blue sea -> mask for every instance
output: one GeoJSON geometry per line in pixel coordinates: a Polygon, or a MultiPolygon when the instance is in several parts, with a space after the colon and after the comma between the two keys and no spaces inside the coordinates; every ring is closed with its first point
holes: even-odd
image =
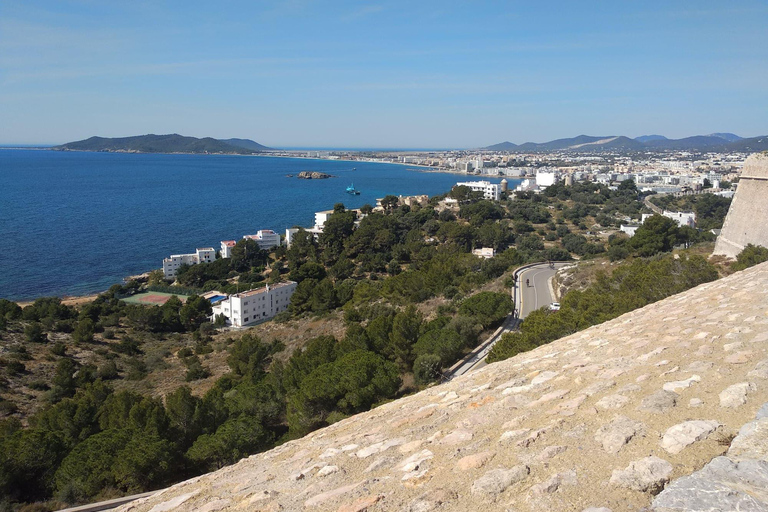
{"type": "Polygon", "coordinates": [[[237,239],[265,228],[281,232],[296,225],[310,227],[314,222],[314,212],[329,209],[340,202],[353,209],[387,195],[441,194],[465,177],[446,173],[421,172],[408,166],[378,163],[244,156],[95,153],[0,149],[0,239],[4,245],[0,253],[0,298],[21,300],[45,296],[83,295],[104,290],[128,276],[162,267],[162,259],[172,254],[194,252],[195,247],[219,246],[220,240],[237,239]],[[285,176],[303,171],[321,171],[338,177],[325,180],[303,180],[285,176]],[[362,194],[353,197],[344,191],[352,183],[362,194]]]}

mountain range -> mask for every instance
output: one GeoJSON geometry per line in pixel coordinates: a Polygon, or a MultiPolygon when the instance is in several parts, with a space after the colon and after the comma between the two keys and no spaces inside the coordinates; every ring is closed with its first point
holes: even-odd
{"type": "Polygon", "coordinates": [[[694,150],[725,152],[752,152],[768,150],[768,136],[749,138],[743,138],[731,133],[714,133],[709,135],[694,136],[680,139],[670,139],[661,135],[645,135],[633,139],[625,136],[593,136],[581,135],[571,138],[559,139],[543,143],[527,142],[519,145],[509,142],[504,142],[483,148],[494,151],[512,151],[529,152],[567,150],[580,151],[597,151],[633,150],[637,151],[650,150],[694,150]]]}
{"type": "Polygon", "coordinates": [[[235,138],[220,140],[208,137],[202,138],[189,137],[176,134],[162,135],[149,134],[137,136],[117,138],[91,137],[84,140],[67,143],[53,148],[54,150],[123,152],[154,153],[208,153],[231,154],[250,154],[269,150],[269,148],[249,139],[239,139],[235,138]]]}

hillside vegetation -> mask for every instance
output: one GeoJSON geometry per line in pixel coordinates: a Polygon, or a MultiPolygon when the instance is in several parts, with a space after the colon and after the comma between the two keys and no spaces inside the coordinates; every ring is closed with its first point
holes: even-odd
{"type": "MultiPolygon", "coordinates": [[[[679,229],[668,219],[652,217],[633,239],[611,235],[615,226],[644,212],[641,197],[630,181],[615,190],[592,184],[551,187],[542,195],[521,194],[496,203],[481,199],[462,186],[449,193],[460,205],[446,208],[436,196],[424,207],[399,206],[396,196],[386,196],[381,213],[364,206],[359,214],[337,204],[318,241],[305,231],[298,232],[290,249],[261,252],[253,240],[239,240],[230,258],[179,269],[177,284],[163,283],[160,272],[150,274],[150,286],[192,294],[185,303],[171,298],[164,306],[134,306],[119,299],[145,287],[137,282],[114,286],[89,304],[77,308],[63,305],[58,298],[43,298],[22,309],[8,301],[0,301],[1,358],[0,493],[10,504],[54,499],[47,505],[84,502],[155,488],[225,465],[440,380],[441,372],[477,345],[483,332],[491,332],[513,308],[509,293],[512,271],[525,262],[608,256],[617,261],[665,252],[678,243],[693,244],[702,234],[679,229]],[[196,294],[213,288],[227,293],[288,278],[299,283],[288,310],[269,323],[241,332],[217,332],[222,322],[209,323],[210,305],[196,294]],[[469,253],[475,247],[494,247],[498,256],[483,261],[469,253]],[[172,370],[175,377],[159,388],[155,376],[172,370]]],[[[701,280],[692,278],[678,284],[678,288],[701,280]]],[[[642,265],[634,262],[627,276],[642,265]]]]}

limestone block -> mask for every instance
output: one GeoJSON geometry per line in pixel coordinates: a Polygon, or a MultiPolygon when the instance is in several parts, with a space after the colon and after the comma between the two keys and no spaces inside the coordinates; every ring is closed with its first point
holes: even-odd
{"type": "Polygon", "coordinates": [[[610,479],[610,483],[616,485],[643,492],[647,491],[653,493],[661,489],[668,481],[673,469],[672,465],[665,460],[654,456],[650,456],[632,462],[623,470],[614,470],[610,479]]]}
{"type": "Polygon", "coordinates": [[[705,439],[721,425],[715,420],[691,420],[675,425],[667,429],[662,439],[661,444],[663,449],[672,454],[676,454],[695,442],[705,439]]]}

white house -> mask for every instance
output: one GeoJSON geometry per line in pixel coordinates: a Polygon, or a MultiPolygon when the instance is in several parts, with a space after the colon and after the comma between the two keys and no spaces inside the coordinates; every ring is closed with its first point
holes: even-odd
{"type": "Polygon", "coordinates": [[[315,213],[315,220],[314,229],[322,230],[323,226],[328,219],[334,212],[334,210],[328,210],[315,213]]]}
{"type": "Polygon", "coordinates": [[[555,172],[540,171],[536,173],[536,185],[542,189],[555,184],[559,179],[559,173],[555,172]]]}
{"type": "Polygon", "coordinates": [[[225,241],[221,241],[221,246],[220,253],[222,258],[230,258],[232,254],[232,250],[236,244],[236,240],[229,240],[225,241]]]}
{"type": "Polygon", "coordinates": [[[633,237],[635,234],[639,226],[622,225],[620,227],[620,231],[627,234],[629,237],[633,237]]]}
{"type": "Polygon", "coordinates": [[[287,310],[293,293],[298,283],[292,281],[288,281],[265,287],[231,295],[227,299],[217,302],[212,309],[212,320],[223,314],[228,324],[234,327],[242,327],[272,318],[279,313],[287,310]]]}
{"type": "Polygon", "coordinates": [[[666,211],[663,212],[663,216],[667,217],[673,220],[677,223],[679,227],[687,226],[694,228],[696,224],[696,216],[694,212],[680,212],[666,211]]]}
{"type": "Polygon", "coordinates": [[[260,230],[254,235],[245,235],[243,239],[250,239],[256,241],[260,249],[264,250],[268,250],[281,244],[280,235],[272,230],[260,230]]]}
{"type": "Polygon", "coordinates": [[[184,264],[189,265],[194,265],[199,263],[210,262],[214,261],[216,251],[211,247],[209,248],[197,248],[195,253],[172,255],[170,257],[163,260],[163,271],[165,279],[174,279],[179,267],[184,264]]]}
{"type": "Polygon", "coordinates": [[[501,196],[500,184],[493,184],[488,181],[474,181],[472,182],[460,182],[455,185],[458,186],[465,186],[469,188],[474,192],[482,192],[484,199],[486,199],[498,201],[501,196]]]}
{"type": "Polygon", "coordinates": [[[488,259],[495,257],[496,253],[495,249],[483,247],[484,248],[478,248],[473,250],[472,253],[473,255],[481,258],[488,259]]]}

